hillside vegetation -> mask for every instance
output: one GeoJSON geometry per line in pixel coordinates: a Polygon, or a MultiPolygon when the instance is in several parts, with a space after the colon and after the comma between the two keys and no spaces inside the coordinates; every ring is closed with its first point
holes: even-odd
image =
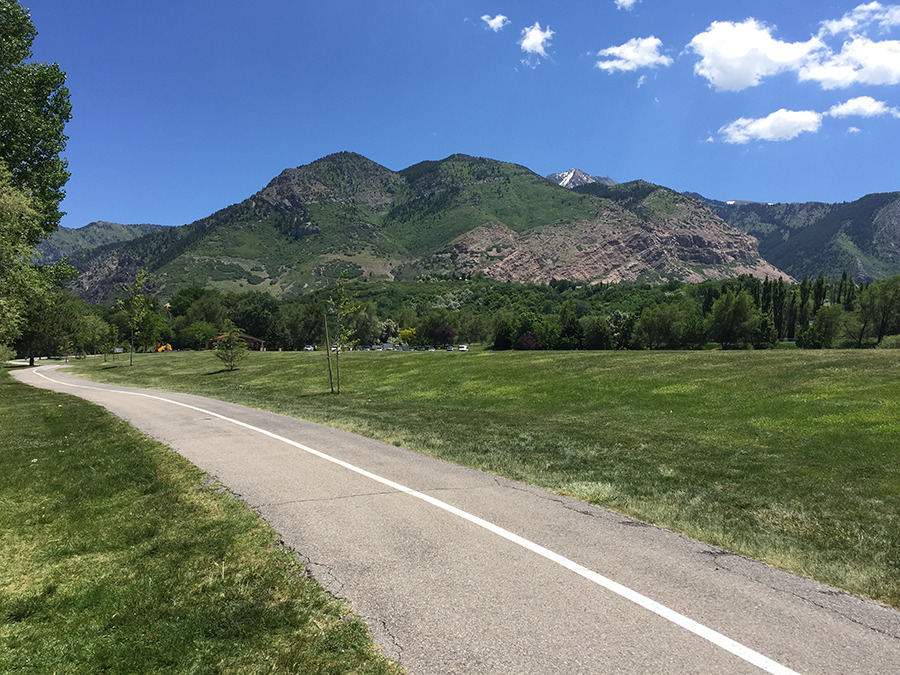
{"type": "Polygon", "coordinates": [[[760,253],[766,260],[797,278],[820,274],[837,277],[846,271],[858,284],[900,274],[900,192],[868,195],[854,202],[838,204],[807,203],[799,204],[726,204],[719,202],[708,202],[711,208],[726,221],[758,238],[760,253]]]}
{"type": "Polygon", "coordinates": [[[97,221],[76,229],[61,227],[56,230],[48,237],[40,242],[37,247],[38,256],[37,261],[41,264],[52,263],[82,251],[90,251],[109,244],[115,245],[165,229],[162,225],[141,224],[137,225],[126,225],[101,221],[97,221]]]}

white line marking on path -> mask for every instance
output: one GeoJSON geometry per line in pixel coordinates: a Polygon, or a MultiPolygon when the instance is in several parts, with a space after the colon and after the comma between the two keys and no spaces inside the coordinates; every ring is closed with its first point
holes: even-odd
{"type": "Polygon", "coordinates": [[[492,523],[419,491],[412,489],[300,443],[235,419],[199,407],[150,394],[68,383],[53,379],[41,372],[44,368],[53,370],[57,366],[47,366],[33,372],[45,379],[64,386],[110,392],[143,397],[168,403],[203,413],[272,438],[361,475],[405,494],[423,501],[472,523],[539,555],[624,598],[727,651],[766,672],[779,675],[799,675],[798,673],[718,632],[683,615],[635,591],[542,546],[492,523]]]}

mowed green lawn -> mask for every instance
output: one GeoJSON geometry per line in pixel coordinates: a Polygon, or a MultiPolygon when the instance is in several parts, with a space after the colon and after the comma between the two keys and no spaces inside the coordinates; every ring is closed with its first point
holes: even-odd
{"type": "Polygon", "coordinates": [[[302,562],[276,544],[276,534],[248,508],[187,461],[99,408],[72,396],[42,391],[15,382],[0,368],[0,672],[45,673],[113,672],[118,673],[397,673],[400,669],[376,653],[365,625],[306,575],[302,562]]]}
{"type": "Polygon", "coordinates": [[[900,351],[779,351],[760,352],[596,352],[348,353],[341,356],[343,395],[330,395],[324,353],[253,353],[237,371],[225,372],[211,353],[140,354],[131,368],[125,358],[105,363],[98,359],[79,362],[73,370],[99,380],[196,393],[322,422],[593,502],[900,608],[900,351]]]}

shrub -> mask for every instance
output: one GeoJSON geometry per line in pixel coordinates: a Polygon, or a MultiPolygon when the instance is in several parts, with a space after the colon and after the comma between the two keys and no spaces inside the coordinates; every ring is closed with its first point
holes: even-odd
{"type": "Polygon", "coordinates": [[[889,336],[886,336],[882,341],[876,348],[883,349],[900,349],[900,335],[893,335],[889,336]]]}
{"type": "Polygon", "coordinates": [[[214,352],[216,357],[219,358],[229,371],[233,371],[247,357],[247,344],[243,337],[241,337],[241,331],[229,320],[226,325],[226,333],[222,338],[217,341],[214,352]]]}

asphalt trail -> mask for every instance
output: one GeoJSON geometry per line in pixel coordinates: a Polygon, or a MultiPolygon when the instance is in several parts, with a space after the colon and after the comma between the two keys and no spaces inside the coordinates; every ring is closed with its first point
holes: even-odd
{"type": "Polygon", "coordinates": [[[345,598],[368,624],[382,650],[415,673],[538,673],[757,672],[876,673],[900,672],[900,613],[618,514],[528,486],[309,422],[200,397],[98,384],[75,378],[50,366],[12,372],[22,382],[79,396],[98,403],[152,437],[157,438],[227,485],[272,524],[287,544],[306,560],[312,574],[330,591],[345,598]]]}

